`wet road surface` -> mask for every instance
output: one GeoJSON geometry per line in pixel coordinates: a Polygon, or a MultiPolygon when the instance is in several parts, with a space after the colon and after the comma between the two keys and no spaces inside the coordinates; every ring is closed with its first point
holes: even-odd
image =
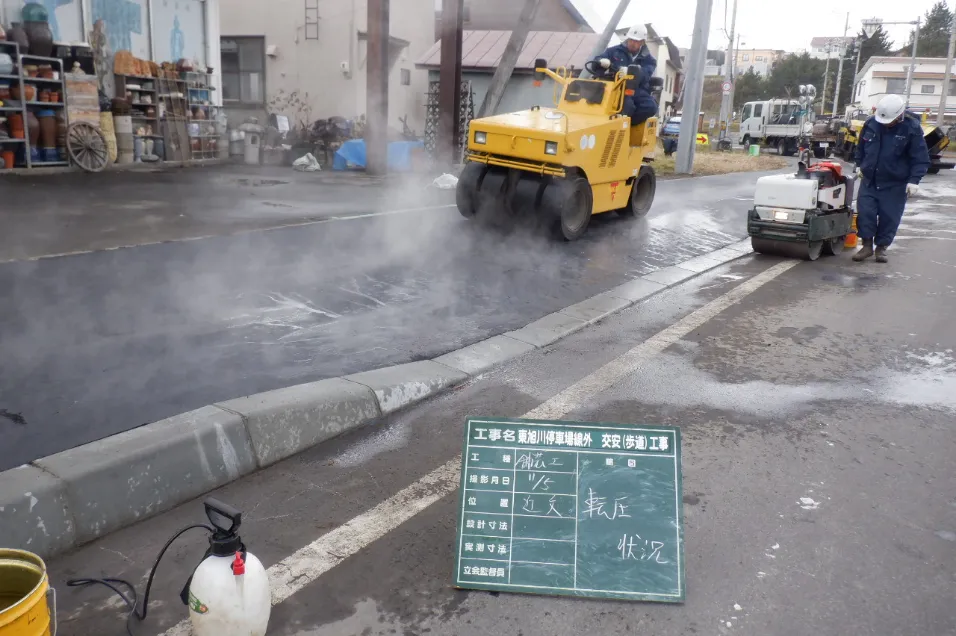
{"type": "MultiPolygon", "coordinates": [[[[498,633],[544,636],[647,633],[671,636],[702,634],[770,636],[956,634],[951,611],[956,587],[956,436],[956,342],[950,318],[956,310],[955,199],[915,201],[889,265],[851,263],[848,254],[783,270],[779,259],[753,256],[716,269],[556,344],[488,373],[452,393],[220,489],[215,495],[246,511],[243,538],[268,568],[308,547],[313,563],[302,577],[276,576],[293,594],[273,610],[270,634],[281,636],[421,635],[476,636],[498,633]],[[462,427],[467,416],[516,417],[556,402],[565,405],[564,419],[681,426],[683,442],[683,478],[687,596],[684,605],[608,602],[452,590],[458,478],[441,468],[461,453],[462,427]],[[595,385],[598,371],[611,363],[620,371],[618,381],[595,385]],[[681,336],[654,351],[664,328],[681,336]],[[345,540],[332,541],[336,529],[351,524],[345,540]],[[377,518],[372,508],[381,504],[394,516],[377,518]]],[[[67,634],[121,634],[123,614],[105,590],[64,590],[64,579],[80,575],[121,575],[141,585],[157,550],[176,529],[203,517],[197,500],[51,562],[52,581],[60,587],[61,627],[67,634]]],[[[139,633],[160,634],[187,615],[175,597],[206,546],[198,536],[172,549],[157,578],[150,624],[139,633]]],[[[927,184],[930,195],[955,194],[950,183],[927,184]]]]}
{"type": "MultiPolygon", "coordinates": [[[[0,264],[0,285],[14,301],[0,306],[0,410],[23,419],[18,422],[0,416],[0,470],[218,401],[355,372],[433,357],[515,328],[642,275],[740,240],[746,235],[745,215],[757,175],[742,174],[659,183],[654,208],[645,220],[595,219],[585,238],[570,245],[530,232],[503,233],[482,230],[428,196],[406,191],[392,192],[387,205],[373,197],[362,201],[360,218],[334,220],[344,212],[340,204],[328,204],[332,217],[315,224],[62,257],[0,264]]],[[[261,200],[244,205],[220,190],[207,209],[191,211],[208,203],[176,194],[187,214],[253,216],[261,200]]],[[[300,208],[319,187],[294,189],[300,208]]],[[[122,214],[113,206],[106,218],[122,214]]]]}

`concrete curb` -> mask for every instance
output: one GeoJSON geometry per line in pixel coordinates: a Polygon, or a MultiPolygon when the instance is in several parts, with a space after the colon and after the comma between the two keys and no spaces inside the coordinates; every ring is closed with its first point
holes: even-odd
{"type": "Polygon", "coordinates": [[[265,467],[445,391],[501,363],[546,346],[681,282],[752,252],[748,239],[657,271],[532,322],[523,328],[497,336],[435,358],[282,389],[211,405],[73,449],[0,473],[0,539],[2,547],[25,549],[45,557],[53,556],[172,508],[265,467]]]}

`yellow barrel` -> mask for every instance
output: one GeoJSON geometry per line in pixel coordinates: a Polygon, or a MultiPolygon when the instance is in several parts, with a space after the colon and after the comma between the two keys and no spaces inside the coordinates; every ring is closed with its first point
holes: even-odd
{"type": "Polygon", "coordinates": [[[0,636],[52,636],[56,634],[55,594],[52,612],[47,598],[54,592],[50,587],[45,564],[40,557],[28,552],[8,549],[0,549],[0,636]]]}

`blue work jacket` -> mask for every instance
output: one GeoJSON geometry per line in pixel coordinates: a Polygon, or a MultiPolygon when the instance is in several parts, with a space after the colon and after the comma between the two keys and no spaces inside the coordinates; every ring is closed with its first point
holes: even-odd
{"type": "Polygon", "coordinates": [[[878,122],[872,117],[866,121],[861,131],[855,154],[855,163],[862,171],[865,185],[880,189],[904,186],[908,183],[917,184],[926,175],[931,163],[920,121],[908,113],[900,123],[893,127],[888,127],[878,122]]]}
{"type": "Polygon", "coordinates": [[[657,66],[657,60],[644,45],[635,56],[631,54],[624,43],[615,46],[609,48],[597,59],[606,58],[611,61],[611,70],[616,71],[634,64],[640,65],[643,73],[634,95],[630,97],[630,103],[625,103],[624,112],[629,115],[639,112],[646,116],[656,113],[658,106],[652,95],[650,85],[650,79],[653,75],[657,66]]]}
{"type": "Polygon", "coordinates": [[[638,89],[650,94],[650,88],[649,81],[656,70],[657,65],[657,61],[655,57],[651,55],[645,44],[636,55],[632,55],[624,43],[609,48],[597,59],[606,58],[610,60],[612,70],[617,70],[628,67],[632,64],[638,64],[645,72],[638,89]]]}

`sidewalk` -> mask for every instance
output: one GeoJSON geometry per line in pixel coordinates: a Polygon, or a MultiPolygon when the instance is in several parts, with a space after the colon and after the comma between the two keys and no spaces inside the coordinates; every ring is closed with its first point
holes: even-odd
{"type": "Polygon", "coordinates": [[[412,174],[370,177],[362,173],[340,172],[300,173],[285,167],[221,165],[197,168],[161,168],[91,174],[77,172],[0,177],[0,262],[228,234],[297,224],[339,215],[363,214],[387,209],[425,207],[453,202],[453,193],[428,188],[434,175],[412,174]]]}

